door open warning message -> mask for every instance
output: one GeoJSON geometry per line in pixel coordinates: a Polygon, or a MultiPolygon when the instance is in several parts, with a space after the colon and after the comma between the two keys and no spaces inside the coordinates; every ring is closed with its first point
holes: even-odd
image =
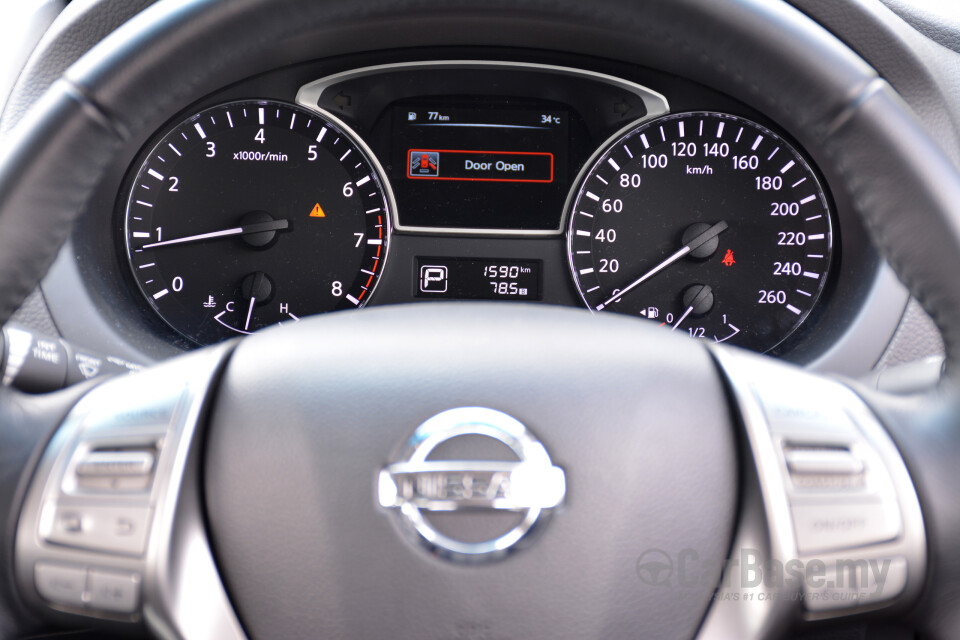
{"type": "Polygon", "coordinates": [[[553,153],[539,152],[441,150],[419,149],[410,149],[408,153],[407,177],[412,179],[508,182],[549,183],[553,181],[554,165],[553,153]]]}

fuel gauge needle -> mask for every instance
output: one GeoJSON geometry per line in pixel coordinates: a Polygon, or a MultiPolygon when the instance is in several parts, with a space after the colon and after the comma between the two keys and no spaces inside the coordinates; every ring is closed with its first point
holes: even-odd
{"type": "Polygon", "coordinates": [[[600,311],[658,273],[718,235],[727,229],[729,225],[724,221],[720,221],[696,236],[674,253],[617,293],[596,307],[596,311],[600,311]]]}

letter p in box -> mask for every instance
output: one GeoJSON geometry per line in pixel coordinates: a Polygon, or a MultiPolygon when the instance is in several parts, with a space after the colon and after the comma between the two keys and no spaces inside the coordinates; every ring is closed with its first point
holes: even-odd
{"type": "Polygon", "coordinates": [[[423,293],[446,293],[448,284],[448,267],[443,265],[422,265],[420,269],[420,291],[423,293]]]}

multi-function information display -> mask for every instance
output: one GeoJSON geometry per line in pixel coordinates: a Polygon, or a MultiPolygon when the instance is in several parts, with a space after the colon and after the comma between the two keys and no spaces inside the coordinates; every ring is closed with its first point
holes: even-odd
{"type": "Polygon", "coordinates": [[[418,257],[416,262],[417,274],[416,296],[423,298],[454,299],[480,299],[537,300],[541,299],[540,282],[540,260],[478,259],[440,257],[418,257]]]}
{"type": "Polygon", "coordinates": [[[568,185],[568,111],[545,107],[514,106],[506,100],[493,104],[431,102],[416,101],[395,104],[392,115],[393,145],[392,179],[398,203],[400,227],[440,230],[462,229],[469,230],[545,231],[557,230],[568,185]]]}

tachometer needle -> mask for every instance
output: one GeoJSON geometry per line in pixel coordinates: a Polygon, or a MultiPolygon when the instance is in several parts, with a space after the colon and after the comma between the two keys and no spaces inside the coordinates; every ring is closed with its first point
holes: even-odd
{"type": "Polygon", "coordinates": [[[596,310],[601,310],[672,264],[726,230],[729,225],[724,221],[720,221],[693,238],[680,249],[641,276],[626,287],[597,306],[596,310]]]}
{"type": "Polygon", "coordinates": [[[141,248],[145,249],[194,242],[226,237],[273,231],[286,230],[289,226],[289,221],[284,219],[266,222],[254,223],[217,231],[188,236],[145,244],[141,248]]]}

